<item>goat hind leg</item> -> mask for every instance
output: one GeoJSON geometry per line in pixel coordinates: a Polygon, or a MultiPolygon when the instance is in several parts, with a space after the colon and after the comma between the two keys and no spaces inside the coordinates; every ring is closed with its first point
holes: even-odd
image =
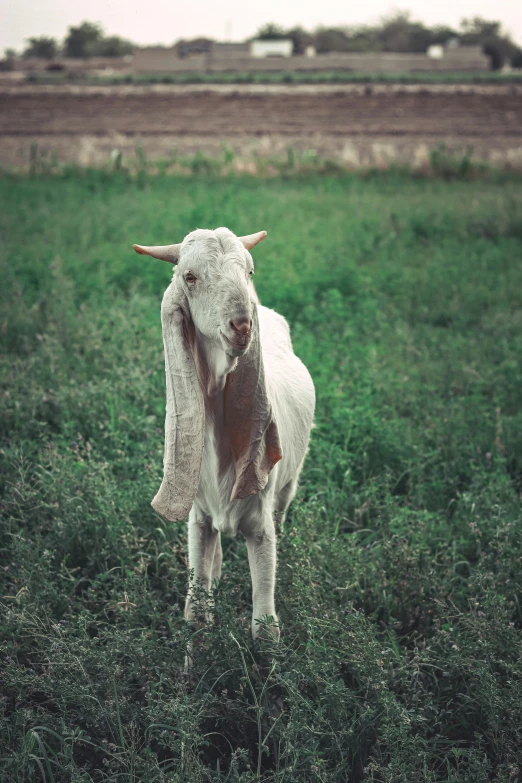
{"type": "Polygon", "coordinates": [[[273,515],[277,531],[281,532],[287,510],[296,494],[298,486],[298,479],[292,479],[280,490],[275,499],[275,506],[273,515]]]}

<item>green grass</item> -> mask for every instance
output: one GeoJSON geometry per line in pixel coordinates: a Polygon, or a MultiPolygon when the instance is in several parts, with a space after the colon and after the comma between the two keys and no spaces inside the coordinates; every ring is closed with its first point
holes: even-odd
{"type": "Polygon", "coordinates": [[[125,74],[116,74],[109,76],[94,76],[69,73],[35,73],[27,75],[27,81],[36,84],[56,84],[73,83],[103,85],[134,84],[292,84],[348,84],[352,83],[375,84],[383,83],[389,84],[522,84],[522,71],[507,73],[495,71],[412,72],[384,73],[374,73],[353,71],[279,72],[270,72],[177,73],[125,74]]]}
{"type": "Polygon", "coordinates": [[[0,180],[2,389],[1,393],[0,692],[0,779],[9,783],[37,781],[183,783],[230,781],[275,783],[414,782],[511,783],[522,780],[522,532],[520,514],[522,483],[522,184],[515,180],[447,182],[392,174],[281,179],[145,176],[131,182],[123,172],[65,173],[61,176],[5,177],[0,180]],[[282,644],[255,646],[250,639],[250,581],[244,542],[226,540],[224,578],[215,591],[214,626],[196,632],[194,679],[181,678],[186,645],[195,634],[182,620],[187,571],[185,525],[166,523],[149,507],[162,471],[164,384],[159,305],[170,274],[167,265],[132,254],[131,242],[160,243],[178,240],[195,227],[220,225],[242,234],[267,228],[270,237],[255,250],[256,284],[262,301],[288,317],[296,351],[311,370],[318,392],[317,421],[300,488],[279,543],[277,604],[282,625],[282,644]]]}

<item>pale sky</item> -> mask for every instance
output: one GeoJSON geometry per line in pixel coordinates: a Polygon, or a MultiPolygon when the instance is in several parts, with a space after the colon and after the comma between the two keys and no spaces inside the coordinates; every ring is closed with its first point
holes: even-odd
{"type": "Polygon", "coordinates": [[[46,35],[62,40],[69,25],[75,25],[85,20],[101,23],[108,34],[118,34],[141,45],[159,43],[169,45],[178,39],[205,36],[219,40],[242,40],[254,34],[261,25],[272,21],[286,27],[299,24],[309,30],[317,26],[354,25],[374,22],[398,8],[411,11],[414,18],[431,25],[441,23],[449,24],[456,27],[463,17],[479,16],[500,21],[517,42],[522,45],[522,0],[384,0],[366,0],[357,4],[333,0],[256,0],[163,0],[0,0],[0,54],[7,48],[22,49],[28,37],[46,35]]]}

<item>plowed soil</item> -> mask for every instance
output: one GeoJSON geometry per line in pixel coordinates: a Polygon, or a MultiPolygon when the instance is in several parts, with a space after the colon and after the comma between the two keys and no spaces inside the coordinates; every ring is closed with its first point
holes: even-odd
{"type": "Polygon", "coordinates": [[[270,154],[291,144],[299,149],[314,149],[321,154],[341,158],[354,165],[373,162],[385,152],[389,158],[399,160],[418,155],[419,150],[444,143],[451,147],[473,146],[475,154],[484,159],[512,161],[522,156],[522,88],[516,86],[460,87],[335,86],[299,87],[205,86],[201,88],[166,86],[158,87],[21,87],[0,89],[0,162],[7,165],[25,165],[29,144],[36,142],[62,158],[87,163],[100,162],[115,145],[127,155],[139,140],[149,157],[162,155],[172,147],[187,153],[200,149],[211,154],[227,143],[241,156],[248,149],[270,154]]]}

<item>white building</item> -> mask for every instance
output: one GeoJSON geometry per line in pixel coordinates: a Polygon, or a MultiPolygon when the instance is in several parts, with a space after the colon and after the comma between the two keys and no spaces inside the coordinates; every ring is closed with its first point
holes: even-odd
{"type": "Polygon", "coordinates": [[[255,58],[276,57],[291,57],[293,50],[293,41],[290,39],[256,40],[251,42],[250,49],[250,55],[255,58]]]}
{"type": "Polygon", "coordinates": [[[426,53],[429,58],[434,59],[442,59],[444,56],[444,47],[441,45],[430,45],[428,48],[426,53]]]}

